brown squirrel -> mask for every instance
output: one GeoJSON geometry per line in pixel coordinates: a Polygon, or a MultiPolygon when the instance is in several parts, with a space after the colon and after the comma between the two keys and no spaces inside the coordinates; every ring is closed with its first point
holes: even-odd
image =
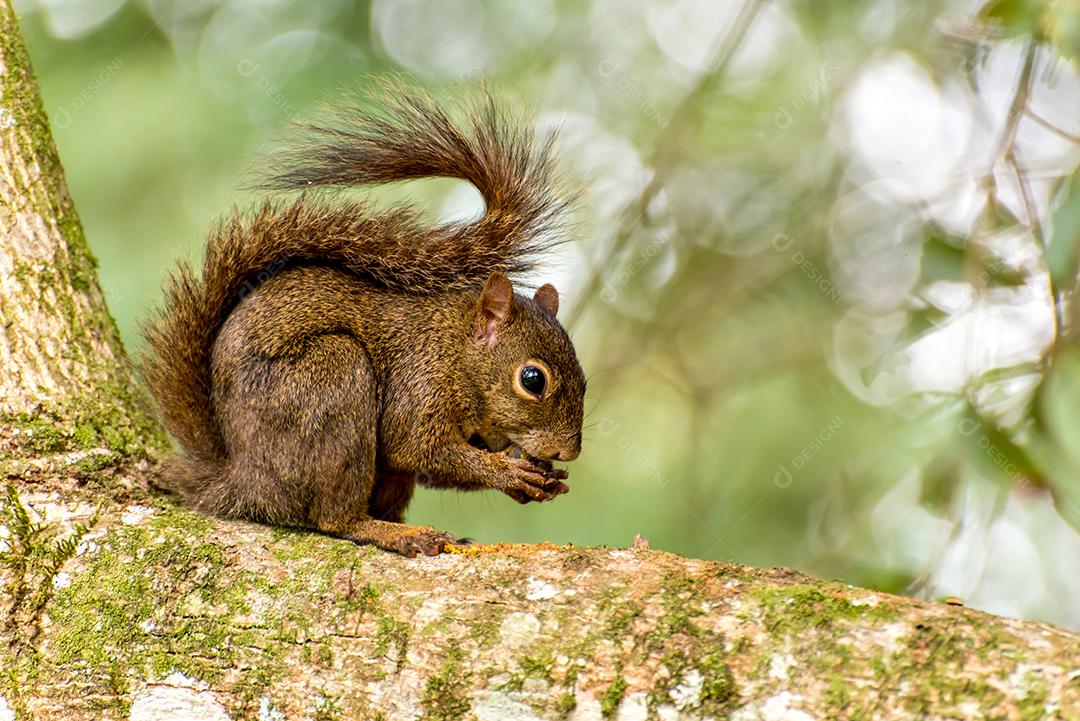
{"type": "Polygon", "coordinates": [[[183,262],[167,282],[165,306],[143,329],[151,347],[142,367],[168,427],[187,453],[166,465],[162,485],[182,494],[198,509],[221,516],[312,527],[324,533],[408,555],[437,554],[458,540],[448,533],[401,523],[416,484],[461,490],[498,489],[520,503],[549,500],[568,491],[566,470],[553,468],[551,461],[572,461],[580,452],[585,380],[570,339],[556,318],[558,292],[543,284],[531,298],[514,292],[509,278],[527,271],[558,239],[553,232],[566,205],[552,190],[552,142],[535,145],[530,131],[498,109],[488,95],[470,108],[465,126],[457,124],[426,95],[399,87],[381,97],[382,111],[366,111],[357,106],[336,110],[331,125],[311,125],[306,140],[286,153],[280,169],[270,173],[264,185],[276,191],[371,184],[433,176],[470,181],[485,199],[485,214],[475,221],[426,227],[412,208],[373,211],[360,201],[322,195],[268,201],[248,217],[228,217],[210,232],[201,277],[183,262]]]}

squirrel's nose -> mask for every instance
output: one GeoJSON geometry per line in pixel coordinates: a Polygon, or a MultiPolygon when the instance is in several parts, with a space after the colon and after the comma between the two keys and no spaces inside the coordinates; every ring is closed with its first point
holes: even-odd
{"type": "Polygon", "coordinates": [[[554,453],[553,459],[563,461],[571,461],[575,459],[579,456],[581,447],[581,434],[579,433],[572,437],[573,447],[561,450],[555,454],[554,453]]]}

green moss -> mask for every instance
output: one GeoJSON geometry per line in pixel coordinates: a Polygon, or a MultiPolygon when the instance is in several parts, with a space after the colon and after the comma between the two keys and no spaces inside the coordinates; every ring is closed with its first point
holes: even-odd
{"type": "MultiPolygon", "coordinates": [[[[25,48],[14,11],[10,6],[0,10],[0,52],[5,62],[5,72],[0,75],[0,107],[4,107],[19,123],[21,131],[13,135],[24,156],[37,158],[41,168],[40,176],[49,191],[46,197],[37,201],[43,205],[39,210],[53,212],[59,204],[61,210],[73,210],[67,194],[62,172],[29,58],[25,48]]],[[[17,182],[12,195],[31,201],[41,198],[40,193],[30,193],[24,184],[28,182],[37,182],[37,173],[32,180],[15,173],[13,179],[17,182]]],[[[54,214],[61,220],[72,213],[59,212],[54,214]]]]}
{"type": "Polygon", "coordinates": [[[336,694],[328,696],[323,693],[315,699],[314,707],[312,717],[313,721],[336,721],[343,718],[344,711],[341,705],[341,698],[340,694],[336,694]]]}
{"type": "Polygon", "coordinates": [[[681,634],[693,637],[700,637],[700,630],[692,620],[703,613],[699,600],[704,590],[704,580],[683,571],[675,571],[666,573],[663,584],[663,595],[662,599],[664,611],[651,638],[681,634]]]}
{"type": "MultiPolygon", "coordinates": [[[[249,704],[256,690],[283,673],[282,639],[262,628],[246,627],[233,621],[239,615],[251,612],[245,590],[257,580],[252,573],[232,569],[221,547],[201,540],[207,521],[195,514],[168,509],[141,526],[116,526],[86,558],[87,567],[74,576],[71,586],[58,592],[50,608],[53,633],[48,673],[113,680],[109,685],[121,703],[125,695],[122,680],[132,673],[158,679],[176,670],[211,683],[232,669],[243,666],[245,673],[237,683],[239,704],[249,704]]],[[[266,627],[275,628],[274,620],[268,618],[266,627]]]]}
{"type": "Polygon", "coordinates": [[[601,632],[602,637],[615,641],[620,641],[630,635],[633,622],[640,617],[643,611],[642,603],[632,602],[621,606],[616,610],[611,611],[611,616],[601,632]]]}
{"type": "Polygon", "coordinates": [[[1046,718],[1048,713],[1047,706],[1047,700],[1049,696],[1049,690],[1045,682],[1041,679],[1033,679],[1028,678],[1026,691],[1023,696],[1017,702],[1020,721],[1035,721],[1046,718]]]}
{"type": "Polygon", "coordinates": [[[237,719],[244,718],[259,718],[258,711],[262,697],[266,696],[278,677],[278,670],[264,666],[250,669],[243,674],[234,687],[233,694],[236,701],[232,709],[231,718],[237,719]]]}
{"type": "Polygon", "coordinates": [[[215,528],[216,522],[212,517],[188,510],[168,497],[163,496],[155,499],[152,507],[155,512],[148,522],[148,527],[157,531],[170,534],[182,533],[191,538],[204,536],[215,528]]]}
{"type": "Polygon", "coordinates": [[[385,656],[392,647],[396,652],[396,670],[400,671],[404,666],[407,656],[408,643],[410,635],[410,628],[408,624],[392,617],[386,613],[381,613],[378,619],[376,629],[376,637],[374,651],[376,655],[385,656]]]}
{"type": "MultiPolygon", "coordinates": [[[[35,214],[56,223],[64,241],[47,263],[33,264],[18,261],[13,269],[14,277],[35,288],[38,303],[47,297],[55,306],[46,310],[64,318],[70,329],[60,338],[66,355],[88,368],[92,391],[61,399],[52,391],[42,394],[55,400],[35,414],[39,423],[22,416],[5,416],[0,422],[21,430],[38,430],[42,433],[19,434],[18,440],[30,441],[19,449],[21,455],[37,455],[104,446],[129,458],[141,459],[168,447],[167,439],[158,426],[143,393],[134,383],[114,322],[94,288],[96,262],[88,246],[79,219],[67,189],[64,175],[13,11],[7,6],[0,8],[0,51],[7,69],[0,77],[0,106],[18,122],[20,131],[12,135],[22,156],[36,158],[40,172],[13,175],[15,184],[10,193],[28,202],[18,212],[35,214]],[[90,348],[91,336],[112,347],[115,359],[101,360],[90,348]],[[79,294],[90,302],[77,304],[79,294]],[[45,295],[39,289],[56,291],[45,295]]],[[[15,209],[0,205],[0,225],[15,209]]]]}
{"type": "Polygon", "coordinates": [[[8,482],[0,499],[0,524],[9,530],[5,551],[0,551],[0,567],[5,573],[4,593],[8,601],[3,632],[5,652],[0,658],[0,688],[4,688],[20,717],[28,717],[23,690],[32,686],[39,673],[38,638],[42,631],[44,614],[56,591],[54,581],[64,564],[73,557],[88,527],[83,525],[76,526],[71,534],[60,536],[56,527],[33,519],[39,515],[23,504],[14,485],[8,482]]]}
{"type": "Polygon", "coordinates": [[[828,686],[825,695],[825,702],[829,708],[838,711],[848,708],[851,702],[851,698],[849,692],[849,684],[845,679],[834,677],[829,679],[828,686]]]}
{"type": "Polygon", "coordinates": [[[696,666],[703,675],[703,682],[701,696],[702,710],[712,713],[717,713],[723,710],[730,710],[738,699],[738,689],[733,675],[724,655],[720,651],[707,655],[697,661],[696,666]]]}
{"type": "Polygon", "coordinates": [[[1002,655],[1018,663],[1026,662],[1026,656],[1018,645],[1015,636],[1003,631],[999,623],[993,622],[983,626],[980,630],[980,642],[975,650],[975,652],[981,660],[987,660],[993,655],[1002,655]]]}
{"type": "Polygon", "coordinates": [[[602,716],[606,718],[611,716],[616,712],[628,686],[627,682],[620,671],[600,699],[602,716]]]}
{"type": "Polygon", "coordinates": [[[126,675],[120,663],[114,663],[109,667],[106,684],[113,700],[112,706],[116,711],[125,716],[129,714],[131,704],[129,698],[130,686],[126,675]]]}
{"type": "Polygon", "coordinates": [[[724,716],[737,705],[739,693],[733,674],[722,651],[714,647],[711,651],[702,650],[700,654],[696,653],[689,655],[681,649],[665,654],[660,662],[667,670],[666,676],[649,691],[649,705],[654,708],[659,705],[673,703],[673,689],[683,682],[688,673],[693,670],[702,675],[702,685],[698,703],[693,709],[699,713],[718,716],[724,716]]]}
{"type": "Polygon", "coordinates": [[[68,472],[75,478],[95,487],[103,488],[108,484],[110,476],[107,471],[116,467],[121,462],[118,454],[111,452],[93,452],[75,463],[68,468],[68,472]]]}
{"type": "Polygon", "coordinates": [[[335,596],[335,604],[344,611],[357,614],[358,619],[362,619],[366,615],[374,612],[380,608],[381,593],[378,587],[371,584],[366,584],[358,590],[350,594],[339,594],[335,596]]]}
{"type": "Polygon", "coordinates": [[[561,719],[566,719],[577,706],[576,696],[572,693],[568,692],[561,696],[556,704],[556,711],[561,719]]]}
{"type": "Polygon", "coordinates": [[[26,414],[14,414],[0,418],[0,423],[13,428],[24,439],[24,444],[31,452],[41,455],[50,454],[65,450],[68,444],[66,434],[51,421],[43,417],[26,414]]]}
{"type": "Polygon", "coordinates": [[[549,683],[553,681],[552,672],[556,659],[549,653],[543,653],[538,655],[526,655],[519,659],[516,672],[510,675],[510,679],[500,687],[508,691],[517,691],[522,689],[526,679],[533,678],[549,683]]]}
{"type": "MultiPolygon", "coordinates": [[[[661,584],[661,612],[649,628],[645,606],[641,602],[625,600],[624,588],[609,588],[597,603],[597,611],[608,619],[600,630],[584,634],[580,639],[558,650],[574,658],[593,659],[599,646],[610,642],[615,644],[615,660],[619,667],[649,663],[649,659],[659,659],[667,668],[669,674],[648,693],[651,707],[672,703],[671,692],[691,669],[703,675],[699,711],[720,717],[738,705],[739,691],[724,651],[726,641],[722,635],[698,625],[696,619],[705,614],[708,607],[704,602],[708,590],[706,577],[679,570],[666,573],[661,584]]],[[[614,712],[625,690],[625,680],[620,675],[606,691],[607,706],[614,712]]],[[[569,670],[562,685],[571,690],[578,670],[576,666],[569,670]]]]}
{"type": "MultiPolygon", "coordinates": [[[[907,710],[917,715],[947,717],[959,713],[965,704],[974,703],[989,717],[993,717],[1006,706],[1006,699],[1003,693],[980,678],[969,678],[965,671],[969,667],[971,658],[977,654],[981,636],[995,637],[995,629],[964,627],[961,632],[947,619],[917,623],[909,635],[900,641],[901,651],[882,663],[884,670],[879,687],[882,693],[896,693],[902,683],[906,688],[902,697],[907,710]]],[[[849,669],[836,675],[849,678],[852,673],[849,669]]],[[[876,677],[879,670],[872,666],[876,677]]]]}
{"type": "Polygon", "coordinates": [[[840,592],[832,593],[810,585],[797,585],[788,587],[760,589],[752,595],[759,603],[764,614],[764,624],[767,630],[789,635],[808,629],[831,625],[837,621],[849,621],[869,618],[884,621],[895,620],[898,616],[896,611],[883,602],[859,605],[853,603],[840,592]]]}
{"type": "Polygon", "coordinates": [[[364,561],[380,551],[372,546],[359,546],[351,542],[338,539],[306,529],[282,526],[278,526],[273,529],[273,540],[285,542],[276,543],[272,551],[275,558],[284,563],[296,561],[306,561],[315,556],[325,561],[319,577],[328,584],[332,581],[333,575],[342,570],[357,570],[361,568],[364,561]]]}
{"type": "Polygon", "coordinates": [[[95,432],[96,442],[131,459],[155,458],[172,447],[167,436],[156,422],[146,392],[133,384],[115,383],[96,384],[93,397],[80,399],[74,405],[74,424],[81,429],[82,438],[90,438],[90,431],[95,432]]]}
{"type": "Polygon", "coordinates": [[[68,399],[62,404],[44,404],[36,414],[6,414],[0,417],[0,423],[15,430],[18,443],[31,454],[39,456],[66,452],[105,448],[117,454],[113,463],[128,459],[137,460],[160,457],[170,446],[168,438],[152,419],[147,399],[141,390],[115,383],[99,383],[86,396],[68,399]]]}
{"type": "Polygon", "coordinates": [[[77,446],[84,448],[88,448],[92,447],[97,437],[96,431],[94,427],[88,424],[78,424],[72,432],[72,439],[77,446]]]}
{"type": "Polygon", "coordinates": [[[18,259],[14,259],[10,277],[18,281],[23,282],[29,279],[34,273],[34,266],[18,259]]]}
{"type": "Polygon", "coordinates": [[[97,553],[89,567],[55,603],[52,615],[58,626],[54,661],[61,666],[100,668],[109,666],[124,655],[118,651],[140,649],[143,662],[160,678],[174,669],[211,682],[235,661],[234,652],[224,643],[232,631],[222,618],[203,612],[199,607],[211,605],[212,596],[202,592],[216,587],[220,550],[205,544],[190,545],[185,539],[173,537],[169,543],[152,543],[146,530],[128,527],[115,534],[109,548],[97,553]],[[157,610],[185,603],[187,610],[168,620],[157,610]],[[161,598],[161,588],[186,589],[184,595],[161,598]],[[185,578],[201,578],[198,584],[185,583],[185,578]],[[116,563],[120,558],[130,558],[126,563],[116,563]]]}
{"type": "Polygon", "coordinates": [[[486,648],[495,644],[499,637],[502,619],[497,616],[494,611],[491,611],[491,616],[484,618],[475,618],[470,620],[468,630],[469,637],[481,648],[486,648]]]}
{"type": "Polygon", "coordinates": [[[459,646],[453,645],[448,649],[445,660],[437,674],[428,679],[421,700],[424,711],[423,719],[434,721],[458,721],[466,716],[470,708],[467,696],[467,674],[463,668],[463,654],[459,646]]]}
{"type": "Polygon", "coordinates": [[[556,661],[550,653],[546,653],[537,656],[525,655],[519,662],[519,668],[525,677],[536,678],[549,682],[552,680],[552,670],[556,661]]]}
{"type": "MultiPolygon", "coordinates": [[[[362,566],[363,560],[370,557],[372,549],[304,530],[275,528],[273,534],[279,542],[273,550],[274,557],[288,565],[301,560],[308,564],[303,573],[295,576],[287,588],[288,593],[328,594],[332,596],[334,607],[338,610],[337,622],[344,626],[355,625],[370,617],[375,618],[375,635],[373,653],[378,656],[385,656],[393,649],[396,653],[396,668],[401,671],[406,661],[408,645],[412,630],[407,622],[398,619],[382,604],[382,591],[375,584],[365,584],[356,589],[352,587],[353,580],[362,566]],[[347,588],[345,592],[335,586],[342,574],[347,574],[347,588]],[[312,557],[319,559],[317,565],[310,567],[312,557]]],[[[282,632],[294,638],[306,625],[306,617],[299,616],[288,620],[282,632]]]]}

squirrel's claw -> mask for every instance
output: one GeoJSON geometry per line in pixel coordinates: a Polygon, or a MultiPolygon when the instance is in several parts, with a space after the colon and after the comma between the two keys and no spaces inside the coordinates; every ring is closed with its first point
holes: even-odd
{"type": "Polygon", "coordinates": [[[513,478],[503,491],[518,503],[541,502],[548,501],[569,491],[569,487],[561,481],[569,476],[565,470],[541,466],[526,458],[512,458],[510,461],[513,478]]]}
{"type": "Polygon", "coordinates": [[[429,527],[419,527],[402,534],[397,540],[394,550],[407,557],[414,557],[420,554],[428,556],[434,556],[445,552],[448,545],[460,544],[459,540],[449,533],[438,531],[429,527]]]}

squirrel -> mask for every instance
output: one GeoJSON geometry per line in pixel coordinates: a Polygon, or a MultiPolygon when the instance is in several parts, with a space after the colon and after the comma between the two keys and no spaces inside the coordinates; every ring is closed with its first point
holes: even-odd
{"type": "Polygon", "coordinates": [[[298,526],[410,556],[439,554],[460,540],[448,533],[402,522],[415,485],[463,490],[498,489],[519,503],[550,500],[568,491],[567,472],[551,463],[579,456],[586,382],[569,336],[556,318],[560,297],[552,284],[541,285],[531,297],[515,292],[512,284],[559,240],[556,230],[568,203],[553,191],[553,142],[535,143],[532,131],[499,109],[489,94],[468,106],[467,121],[458,124],[426,94],[399,87],[379,95],[381,109],[367,111],[355,104],[334,110],[331,124],[316,125],[267,172],[261,187],[275,191],[314,190],[292,198],[272,197],[248,214],[234,212],[209,231],[201,277],[184,261],[166,280],[164,306],[143,326],[149,349],[142,359],[143,372],[168,429],[185,451],[165,464],[161,484],[204,513],[271,524],[298,526]],[[320,191],[435,176],[463,179],[478,188],[486,207],[480,219],[430,226],[413,207],[372,210],[367,203],[320,191]]]}

